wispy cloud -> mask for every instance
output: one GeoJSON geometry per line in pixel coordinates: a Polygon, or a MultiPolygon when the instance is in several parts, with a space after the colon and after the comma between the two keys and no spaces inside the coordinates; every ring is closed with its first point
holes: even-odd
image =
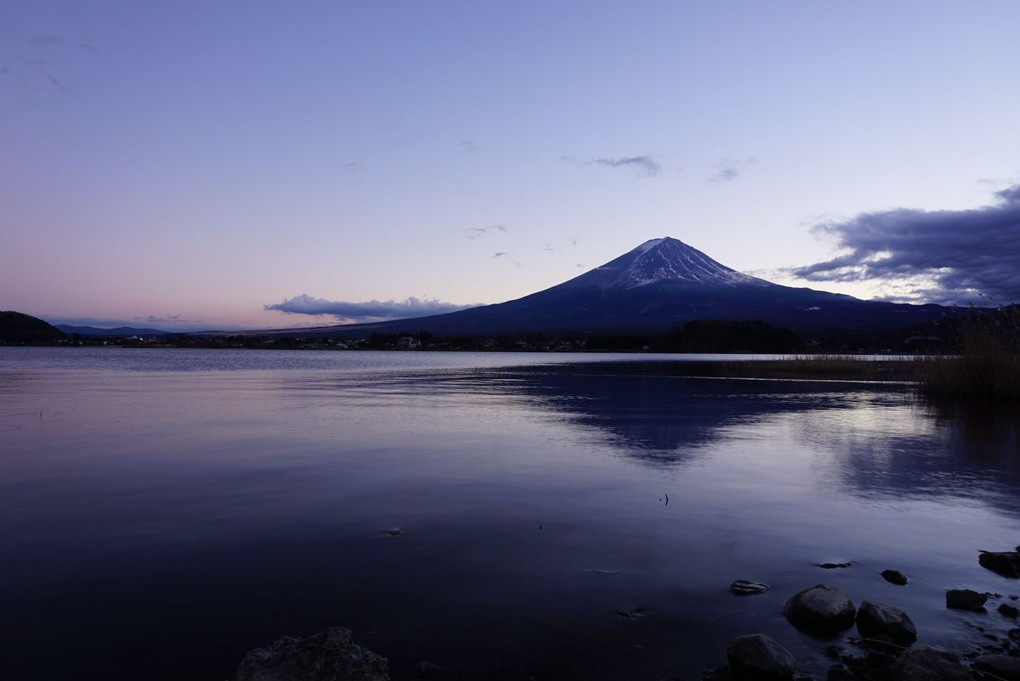
{"type": "Polygon", "coordinates": [[[589,162],[591,164],[604,166],[612,168],[632,168],[637,169],[646,175],[652,176],[657,174],[661,169],[661,164],[649,156],[637,156],[618,158],[599,158],[589,162]]]}
{"type": "Polygon", "coordinates": [[[471,140],[464,140],[454,146],[456,150],[462,153],[475,153],[483,150],[482,146],[471,140]]]}
{"type": "Polygon", "coordinates": [[[719,184],[723,184],[731,182],[739,177],[746,166],[756,163],[757,159],[753,157],[741,160],[724,159],[717,164],[715,173],[710,177],[708,181],[719,184]]]}
{"type": "Polygon", "coordinates": [[[99,53],[98,49],[92,45],[84,41],[69,41],[58,35],[52,34],[47,34],[38,36],[32,38],[30,42],[35,47],[48,47],[69,48],[94,53],[99,53]]]}
{"type": "Polygon", "coordinates": [[[348,162],[342,166],[341,171],[343,175],[359,183],[365,183],[365,171],[363,164],[356,162],[348,162]]]}
{"type": "Polygon", "coordinates": [[[859,215],[846,222],[821,224],[813,228],[814,232],[835,238],[839,247],[849,251],[826,261],[790,270],[795,276],[812,281],[873,281],[899,283],[905,286],[908,293],[898,298],[952,304],[979,303],[978,296],[987,298],[982,304],[1002,304],[1020,301],[1020,184],[995,193],[995,204],[975,209],[954,211],[927,211],[901,208],[859,215]]]}
{"type": "Polygon", "coordinates": [[[381,301],[355,302],[333,301],[302,294],[279,303],[264,306],[264,309],[281,311],[286,313],[317,316],[324,315],[333,316],[340,320],[356,322],[411,318],[443,314],[477,306],[477,305],[458,305],[433,299],[422,299],[410,297],[402,301],[381,301]]]}
{"type": "Polygon", "coordinates": [[[606,157],[584,160],[569,156],[561,156],[560,160],[572,162],[587,166],[600,166],[615,169],[630,169],[637,170],[641,175],[650,177],[658,174],[663,166],[650,155],[639,155],[626,157],[606,157]]]}
{"type": "Polygon", "coordinates": [[[51,68],[48,63],[42,60],[27,60],[23,62],[27,68],[33,71],[47,80],[53,88],[62,91],[70,91],[71,88],[63,83],[52,73],[51,68]]]}
{"type": "Polygon", "coordinates": [[[472,239],[476,239],[486,235],[501,232],[506,233],[510,230],[506,225],[499,224],[486,227],[475,227],[467,228],[463,230],[465,238],[472,239]]]}
{"type": "Polygon", "coordinates": [[[729,182],[737,178],[740,174],[740,169],[734,166],[728,166],[718,170],[710,179],[711,182],[718,183],[720,184],[729,182]]]}
{"type": "Polygon", "coordinates": [[[67,72],[66,66],[71,60],[80,61],[82,53],[98,55],[99,51],[96,47],[82,40],[72,40],[52,33],[28,38],[24,53],[17,55],[17,64],[12,65],[13,69],[5,64],[0,72],[3,76],[11,73],[18,77],[21,85],[38,92],[40,83],[48,84],[48,91],[56,93],[67,93],[75,90],[62,74],[67,72]]]}

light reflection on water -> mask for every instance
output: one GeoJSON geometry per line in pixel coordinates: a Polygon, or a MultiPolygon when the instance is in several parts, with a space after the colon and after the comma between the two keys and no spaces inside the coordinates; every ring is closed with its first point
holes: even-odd
{"type": "Polygon", "coordinates": [[[452,678],[588,678],[690,676],[724,661],[727,640],[739,634],[766,630],[792,649],[808,671],[825,672],[819,644],[790,629],[779,613],[786,596],[821,581],[841,586],[854,598],[889,602],[908,610],[926,643],[948,646],[997,621],[944,610],[943,592],[953,586],[1016,594],[1018,585],[977,567],[977,549],[1012,549],[1020,517],[1016,424],[1010,414],[956,414],[918,406],[901,387],[834,384],[693,380],[671,374],[668,356],[650,364],[633,358],[475,354],[234,352],[106,350],[88,352],[0,349],[0,546],[0,590],[7,615],[0,631],[13,653],[0,663],[6,678],[63,678],[85,666],[76,678],[224,679],[245,650],[287,634],[304,635],[337,623],[355,629],[357,640],[391,659],[394,679],[407,678],[422,659],[444,665],[452,678]],[[770,582],[774,591],[754,598],[732,598],[725,587],[740,577],[770,582]],[[891,566],[912,577],[906,588],[888,586],[876,573],[891,566]],[[823,571],[814,564],[836,557],[856,561],[848,570],[823,571]],[[618,614],[646,607],[644,618],[620,618],[618,614]]]}

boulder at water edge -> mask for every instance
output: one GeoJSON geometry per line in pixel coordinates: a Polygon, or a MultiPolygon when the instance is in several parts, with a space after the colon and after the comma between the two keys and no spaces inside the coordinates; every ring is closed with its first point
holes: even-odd
{"type": "Polygon", "coordinates": [[[977,657],[973,663],[974,669],[994,675],[995,678],[1007,681],[1020,681],[1020,658],[1011,657],[1005,655],[998,654],[994,655],[985,655],[977,657]]]}
{"type": "Polygon", "coordinates": [[[796,594],[784,603],[783,614],[792,624],[805,632],[817,635],[828,635],[837,633],[851,626],[855,621],[856,608],[845,592],[838,588],[824,585],[817,585],[796,594]]]}
{"type": "Polygon", "coordinates": [[[736,637],[730,644],[727,651],[732,681],[781,681],[793,678],[796,666],[795,660],[791,653],[770,637],[764,634],[760,633],[736,637]]]}
{"type": "Polygon", "coordinates": [[[389,681],[387,660],[351,642],[351,630],[340,627],[334,627],[306,638],[285,637],[265,648],[251,650],[244,656],[231,681],[337,681],[389,681]]]}
{"type": "Polygon", "coordinates": [[[986,568],[1003,576],[1010,578],[1020,578],[1020,550],[1011,552],[994,552],[982,551],[979,556],[979,564],[986,568]]]}
{"type": "Polygon", "coordinates": [[[864,601],[859,608],[856,619],[857,628],[862,637],[895,643],[901,645],[909,645],[916,641],[917,637],[916,627],[907,615],[900,609],[892,606],[864,601]]]}
{"type": "Polygon", "coordinates": [[[946,592],[946,608],[964,610],[975,612],[985,612],[984,605],[987,599],[987,595],[968,589],[953,589],[946,592]]]}

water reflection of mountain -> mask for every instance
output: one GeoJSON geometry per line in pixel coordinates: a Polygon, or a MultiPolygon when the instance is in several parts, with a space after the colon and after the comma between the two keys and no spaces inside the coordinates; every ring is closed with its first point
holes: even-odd
{"type": "Polygon", "coordinates": [[[933,495],[978,496],[991,487],[1015,489],[1020,483],[1020,435],[1017,418],[1009,408],[984,405],[953,407],[915,403],[903,387],[831,382],[753,381],[684,378],[676,373],[670,363],[575,364],[520,367],[475,371],[457,376],[447,388],[498,395],[509,400],[521,400],[561,416],[571,423],[595,432],[626,456],[650,465],[674,465],[690,461],[700,447],[726,436],[730,427],[757,423],[791,415],[798,440],[814,446],[819,454],[831,456],[842,487],[863,495],[933,495]]]}
{"type": "Polygon", "coordinates": [[[943,402],[926,402],[921,405],[926,415],[934,419],[937,424],[951,430],[967,460],[1011,468],[1015,475],[1020,475],[1020,410],[1016,404],[983,401],[943,402]]]}
{"type": "Polygon", "coordinates": [[[618,446],[625,454],[655,464],[680,463],[692,455],[692,449],[719,438],[726,427],[752,423],[782,413],[845,408],[851,406],[861,387],[852,384],[700,379],[679,376],[671,364],[664,362],[642,364],[632,363],[571,364],[506,368],[476,372],[458,379],[469,383],[458,387],[527,401],[564,417],[574,424],[600,432],[608,443],[618,446]]]}
{"type": "Polygon", "coordinates": [[[1017,496],[1020,492],[1020,443],[1015,406],[971,403],[934,404],[920,402],[913,405],[914,416],[931,425],[931,432],[926,436],[905,437],[891,434],[886,438],[873,438],[845,451],[844,482],[864,495],[889,494],[920,496],[943,495],[970,498],[999,506],[1012,515],[1020,517],[1017,496]]]}

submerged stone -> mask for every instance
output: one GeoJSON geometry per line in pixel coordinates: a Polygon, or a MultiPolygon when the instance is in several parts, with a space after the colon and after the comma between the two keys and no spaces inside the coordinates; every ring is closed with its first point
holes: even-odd
{"type": "Polygon", "coordinates": [[[1020,681],[1020,658],[1013,657],[1005,655],[997,654],[995,655],[985,655],[977,657],[973,663],[974,668],[982,672],[994,675],[995,678],[1007,681],[1020,681]]]}
{"type": "Polygon", "coordinates": [[[896,585],[906,585],[908,582],[907,577],[901,572],[896,570],[888,569],[882,572],[881,575],[886,581],[896,585]]]}
{"type": "Polygon", "coordinates": [[[891,664],[889,678],[899,681],[972,681],[972,677],[968,669],[962,665],[957,657],[949,653],[925,646],[910,648],[898,656],[891,664]]]}
{"type": "Polygon", "coordinates": [[[847,568],[852,566],[853,562],[849,560],[835,560],[817,564],[821,567],[825,569],[838,569],[847,568]]]}
{"type": "Polygon", "coordinates": [[[772,588],[767,584],[744,579],[737,579],[732,582],[729,588],[732,593],[739,595],[753,595],[763,593],[772,588]]]}

